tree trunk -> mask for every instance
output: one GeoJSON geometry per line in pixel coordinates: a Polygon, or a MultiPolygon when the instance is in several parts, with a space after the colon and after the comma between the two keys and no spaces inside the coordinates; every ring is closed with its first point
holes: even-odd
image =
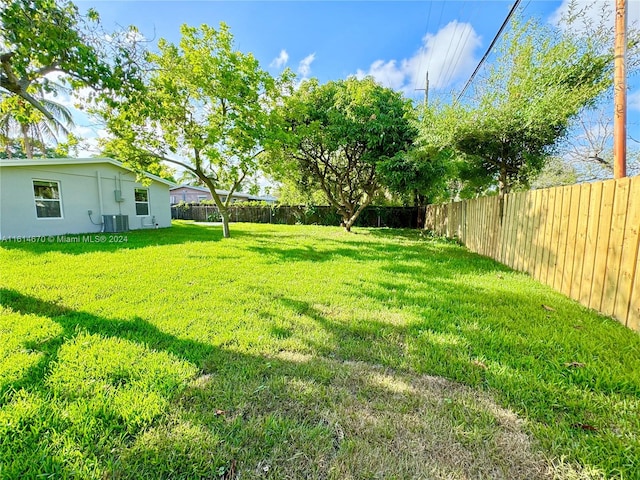
{"type": "Polygon", "coordinates": [[[227,209],[222,210],[221,208],[220,213],[222,219],[223,235],[224,238],[230,238],[229,219],[229,213],[227,209]]]}
{"type": "Polygon", "coordinates": [[[425,196],[420,194],[417,190],[414,190],[415,197],[414,198],[414,204],[417,209],[417,217],[416,228],[421,230],[424,226],[424,220],[423,216],[422,211],[425,201],[425,196]]]}
{"type": "Polygon", "coordinates": [[[28,130],[28,124],[21,124],[21,131],[23,139],[23,145],[26,157],[29,159],[33,159],[33,145],[29,137],[28,130]]]}
{"type": "Polygon", "coordinates": [[[498,183],[499,189],[499,198],[504,200],[504,196],[510,192],[510,187],[507,173],[505,168],[500,172],[498,183]]]}

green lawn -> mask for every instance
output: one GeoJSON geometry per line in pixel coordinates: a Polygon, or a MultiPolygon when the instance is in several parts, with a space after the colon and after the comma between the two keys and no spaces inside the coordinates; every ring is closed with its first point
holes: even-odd
{"type": "Polygon", "coordinates": [[[328,479],[421,478],[452,479],[477,478],[640,478],[640,336],[609,319],[599,316],[528,278],[451,243],[422,237],[415,231],[357,229],[354,235],[332,227],[232,224],[232,239],[222,239],[220,228],[179,223],[170,229],[126,233],[126,243],[0,243],[0,478],[76,478],[219,478],[328,479]]]}

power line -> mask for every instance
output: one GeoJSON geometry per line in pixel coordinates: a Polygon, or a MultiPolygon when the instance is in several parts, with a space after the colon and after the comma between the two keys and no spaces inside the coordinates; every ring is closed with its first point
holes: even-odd
{"type": "Polygon", "coordinates": [[[481,67],[489,55],[503,31],[506,27],[517,8],[521,2],[521,0],[516,0],[514,4],[508,14],[484,55],[478,64],[476,68],[460,93],[457,98],[458,102],[462,96],[473,80],[481,67]]]}

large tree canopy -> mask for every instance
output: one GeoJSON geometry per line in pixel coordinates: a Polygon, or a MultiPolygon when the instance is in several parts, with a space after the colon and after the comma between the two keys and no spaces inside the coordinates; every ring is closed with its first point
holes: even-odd
{"type": "Polygon", "coordinates": [[[190,172],[209,188],[222,217],[224,236],[229,237],[228,210],[233,191],[237,191],[242,182],[255,173],[266,132],[268,110],[280,93],[280,84],[261,68],[252,54],[245,54],[233,49],[233,38],[227,26],[222,23],[218,30],[205,25],[198,28],[186,26],[181,27],[182,38],[178,46],[161,39],[158,53],[149,55],[149,72],[144,88],[127,94],[119,103],[103,110],[109,130],[113,136],[106,146],[106,151],[139,169],[154,170],[164,160],[190,172]],[[215,192],[222,187],[229,191],[224,200],[215,192]]]}
{"type": "Polygon", "coordinates": [[[274,137],[269,147],[272,170],[281,174],[294,176],[300,185],[311,190],[320,189],[342,217],[342,224],[348,232],[364,208],[373,200],[375,193],[382,187],[377,168],[380,162],[387,161],[405,153],[412,145],[416,132],[410,120],[412,110],[409,103],[397,92],[380,86],[371,78],[362,79],[350,78],[346,80],[328,82],[322,86],[314,79],[303,82],[295,92],[288,96],[274,113],[280,126],[279,134],[274,137]]]}
{"type": "Polygon", "coordinates": [[[58,72],[62,75],[61,80],[67,80],[72,87],[89,86],[102,90],[122,90],[136,85],[137,79],[135,36],[124,32],[108,36],[97,30],[98,15],[94,10],[89,10],[87,16],[82,16],[72,2],[64,0],[5,0],[0,11],[0,26],[2,33],[0,40],[0,94],[19,96],[30,103],[51,121],[55,117],[38,98],[38,94],[49,91],[48,73],[58,72]]]}
{"type": "Polygon", "coordinates": [[[485,84],[480,87],[478,100],[470,107],[458,110],[459,120],[451,137],[453,145],[467,157],[467,167],[463,174],[475,180],[484,179],[485,184],[497,183],[501,195],[508,193],[514,185],[525,184],[544,167],[546,159],[553,153],[557,143],[566,133],[571,119],[584,107],[592,103],[610,84],[611,56],[606,53],[599,53],[588,43],[581,43],[550,28],[529,21],[525,23],[516,23],[504,39],[501,50],[485,84]]]}

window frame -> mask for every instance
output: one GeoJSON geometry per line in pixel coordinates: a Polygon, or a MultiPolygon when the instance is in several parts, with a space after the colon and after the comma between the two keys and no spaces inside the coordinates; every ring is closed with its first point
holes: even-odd
{"type": "Polygon", "coordinates": [[[150,216],[150,211],[149,188],[139,187],[134,187],[134,205],[136,217],[145,217],[150,216]],[[137,201],[137,195],[138,191],[144,191],[146,196],[146,201],[137,201]],[[144,205],[148,208],[146,208],[147,214],[138,214],[138,205],[144,205]]]}
{"type": "Polygon", "coordinates": [[[32,178],[31,186],[32,188],[32,193],[34,201],[35,214],[37,220],[57,220],[64,219],[64,214],[62,202],[61,182],[59,180],[55,180],[38,178],[32,178]],[[55,184],[57,189],[58,197],[57,199],[49,199],[38,197],[37,198],[35,189],[36,185],[36,182],[40,182],[44,183],[55,184]],[[42,217],[38,213],[38,208],[37,201],[46,202],[58,202],[60,215],[55,217],[51,216],[42,217]]]}

